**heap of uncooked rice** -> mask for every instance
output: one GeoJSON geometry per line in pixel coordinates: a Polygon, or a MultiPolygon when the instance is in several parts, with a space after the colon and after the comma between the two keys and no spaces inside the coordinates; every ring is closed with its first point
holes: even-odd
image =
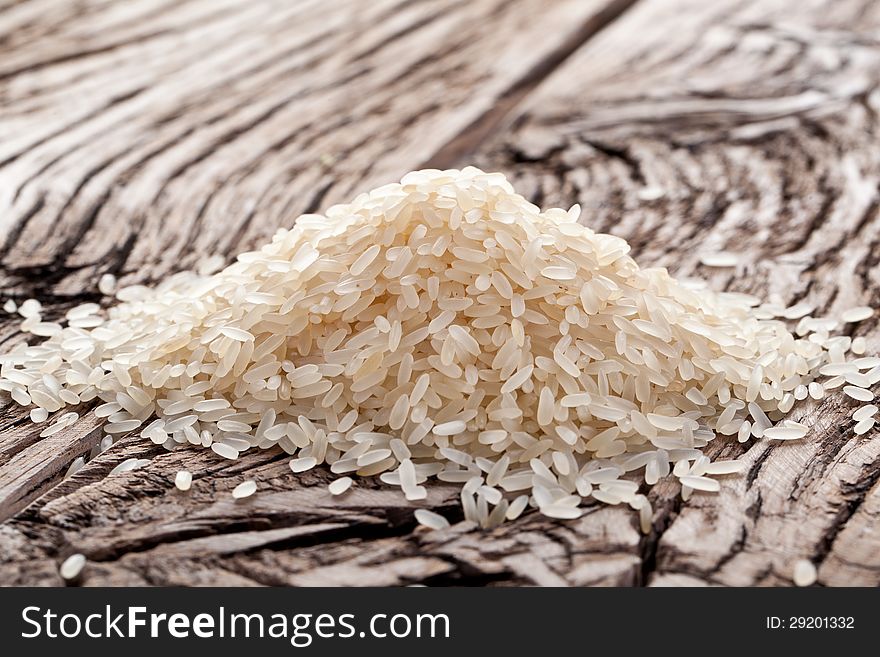
{"type": "MultiPolygon", "coordinates": [[[[644,487],[673,472],[685,493],[719,490],[717,476],[741,471],[742,461],[710,462],[701,450],[719,435],[787,440],[805,437],[808,427],[782,418],[798,400],[841,386],[853,400],[871,402],[870,387],[880,381],[880,358],[846,359],[846,352],[864,353],[864,340],[828,336],[839,322],[810,316],[810,307],[780,308],[742,294],[721,294],[675,281],[664,269],[639,269],[623,240],[578,224],[579,207],[542,211],[516,194],[503,176],[468,168],[461,171],[420,171],[318,215],[305,215],[258,251],[240,254],[236,263],[213,275],[178,274],[155,288],[125,287],[105,318],[94,303],[68,311],[66,325],[41,321],[39,304],[24,302],[22,328],[48,339],[36,346],[20,345],[1,358],[0,387],[21,404],[35,404],[32,417],[37,423],[66,406],[101,399],[95,414],[108,420],[104,430],[113,438],[133,431],[169,449],[192,444],[232,460],[248,449],[283,448],[295,473],[326,463],[339,477],[330,490],[340,495],[352,484],[348,474],[376,475],[414,500],[425,498],[428,478],[460,483],[464,516],[487,527],[518,516],[528,505],[553,518],[578,518],[589,499],[638,509],[643,530],[650,529],[651,511],[644,487]],[[797,324],[794,335],[776,315],[797,324]]],[[[872,429],[877,408],[872,405],[856,410],[856,434],[872,429]]],[[[49,436],[77,419],[67,412],[42,432],[49,436]]],[[[446,519],[420,511],[419,521],[440,529],[446,519]]],[[[871,316],[871,309],[853,309],[846,317],[854,322],[871,316]]]]}

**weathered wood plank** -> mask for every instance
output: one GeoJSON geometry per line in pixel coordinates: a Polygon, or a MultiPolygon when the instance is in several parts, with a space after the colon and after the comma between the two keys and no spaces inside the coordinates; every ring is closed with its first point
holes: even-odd
{"type": "MultiPolygon", "coordinates": [[[[495,140],[481,144],[488,131],[476,130],[433,151],[438,159],[468,156],[483,167],[503,170],[538,203],[566,205],[579,200],[591,225],[629,238],[641,263],[668,266],[678,274],[706,276],[715,287],[808,300],[831,312],[862,301],[880,305],[877,114],[880,103],[880,8],[869,2],[718,2],[643,0],[588,43],[532,94],[514,118],[491,116],[493,129],[505,128],[495,140]],[[697,263],[701,248],[742,251],[742,265],[734,270],[708,270],[697,263]]],[[[828,585],[879,584],[880,435],[854,436],[846,416],[852,406],[835,396],[822,403],[797,406],[795,414],[818,427],[811,439],[798,444],[713,444],[714,453],[745,458],[751,467],[747,477],[729,477],[718,496],[696,495],[682,504],[675,483],[663,482],[650,493],[658,515],[651,536],[641,537],[630,512],[598,505],[577,521],[556,524],[530,514],[487,534],[464,523],[433,534],[415,528],[407,503],[365,480],[343,500],[321,503],[326,472],[294,477],[273,454],[252,455],[230,466],[197,452],[160,453],[142,470],[103,478],[116,462],[153,452],[139,440],[125,439],[0,528],[0,582],[60,585],[55,564],[76,549],[93,558],[84,575],[85,584],[400,584],[517,584],[790,585],[792,561],[807,556],[820,566],[820,583],[828,585]],[[208,474],[184,497],[170,487],[180,466],[208,474]],[[236,504],[226,494],[245,477],[259,481],[260,493],[236,504]]],[[[460,519],[453,490],[431,488],[431,504],[454,521],[460,519]]],[[[353,190],[400,161],[398,153],[364,175],[351,163],[353,190]]],[[[305,180],[333,180],[327,199],[348,192],[348,172],[335,167],[331,176],[305,180]]],[[[854,327],[876,353],[880,347],[880,332],[875,321],[854,327]]],[[[247,198],[249,174],[237,178],[222,198],[247,198]]],[[[146,253],[131,261],[151,277],[174,267],[164,262],[149,270],[146,253]]],[[[75,289],[77,273],[60,268],[58,294],[75,289]]],[[[297,155],[287,151],[265,166],[266,179],[297,155]]],[[[168,217],[186,216],[190,206],[163,199],[168,217]]],[[[249,232],[211,245],[233,252],[249,232]]],[[[245,222],[268,222],[265,202],[245,222]]]]}
{"type": "MultiPolygon", "coordinates": [[[[669,267],[676,275],[707,277],[715,288],[778,296],[788,303],[804,300],[831,314],[861,303],[880,305],[880,194],[880,125],[880,7],[870,2],[712,2],[643,2],[583,48],[529,98],[513,127],[476,156],[477,164],[504,171],[534,200],[553,206],[581,202],[589,224],[629,239],[639,263],[669,267]],[[724,249],[742,253],[740,266],[728,271],[700,266],[700,252],[724,249]]],[[[719,444],[712,447],[750,463],[748,477],[728,479],[717,496],[698,495],[684,505],[672,497],[677,491],[656,489],[650,497],[662,511],[654,532],[640,548],[645,584],[776,585],[790,583],[793,560],[806,557],[818,565],[821,585],[879,584],[877,509],[880,497],[880,431],[854,437],[848,416],[855,406],[838,393],[820,404],[799,403],[793,414],[815,428],[808,440],[783,444],[760,441],[746,447],[719,444]]],[[[867,336],[871,353],[880,349],[880,327],[875,319],[852,328],[852,334],[867,336]]]]}
{"type": "Polygon", "coordinates": [[[138,0],[115,8],[97,6],[83,11],[48,12],[55,3],[28,3],[0,18],[0,34],[15,30],[18,15],[31,15],[28,24],[0,46],[0,119],[9,137],[0,142],[0,282],[12,291],[76,295],[93,288],[100,271],[113,270],[131,281],[151,280],[215,254],[231,256],[268,238],[280,226],[290,226],[297,216],[395,178],[424,161],[497,104],[512,89],[526,83],[602,25],[596,18],[609,3],[604,1],[519,2],[443,0],[358,2],[194,1],[163,4],[154,0],[138,0]]]}
{"type": "MultiPolygon", "coordinates": [[[[36,295],[54,316],[76,302],[102,299],[95,289],[99,275],[110,271],[130,283],[148,282],[217,254],[228,259],[267,239],[280,226],[290,226],[297,216],[401,175],[430,157],[510,95],[529,86],[632,0],[564,0],[548,6],[539,1],[383,0],[376,2],[193,1],[181,3],[139,0],[124,4],[32,1],[0,14],[0,201],[0,288],[19,299],[36,295]]],[[[0,519],[8,517],[53,484],[77,451],[87,451],[101,437],[76,427],[57,435],[54,445],[34,445],[40,429],[26,425],[19,409],[0,407],[0,483],[0,519]]],[[[23,339],[0,311],[0,350],[23,339]]]]}
{"type": "Polygon", "coordinates": [[[556,526],[532,515],[486,535],[463,521],[440,533],[417,529],[411,511],[427,503],[454,521],[461,519],[456,488],[440,485],[430,487],[428,501],[413,505],[393,490],[369,480],[360,480],[354,490],[341,498],[331,498],[325,486],[334,476],[322,469],[294,476],[282,455],[271,453],[250,454],[235,462],[221,461],[201,451],[160,452],[131,437],[93,461],[4,526],[0,539],[9,549],[0,554],[0,581],[9,584],[61,584],[52,563],[78,550],[93,560],[84,580],[90,585],[222,583],[231,572],[254,583],[269,585],[388,585],[410,583],[482,583],[525,581],[540,584],[637,582],[639,560],[628,552],[638,547],[639,534],[630,521],[621,522],[611,508],[594,507],[585,519],[556,526]],[[152,456],[152,463],[139,470],[105,477],[108,470],[126,458],[152,456]],[[254,496],[236,502],[230,492],[244,477],[256,480],[260,488],[254,496]],[[174,473],[183,466],[197,474],[191,490],[185,494],[173,488],[174,473]]]}

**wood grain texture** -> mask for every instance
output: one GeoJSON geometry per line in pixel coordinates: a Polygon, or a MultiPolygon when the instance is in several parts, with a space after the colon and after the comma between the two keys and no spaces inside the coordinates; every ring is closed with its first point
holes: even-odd
{"type": "MultiPolygon", "coordinates": [[[[103,272],[117,275],[123,283],[148,283],[214,254],[230,259],[268,239],[280,226],[291,227],[295,218],[399,177],[432,157],[506,99],[526,89],[629,3],[621,0],[563,0],[547,6],[539,0],[384,0],[368,3],[351,0],[285,2],[281,0],[164,2],[145,0],[119,3],[31,0],[0,11],[0,263],[0,289],[20,301],[32,295],[46,304],[52,316],[79,302],[101,300],[95,286],[103,272]]],[[[0,403],[0,467],[0,519],[8,517],[55,483],[84,444],[81,424],[41,445],[19,409],[0,403]]],[[[23,338],[13,321],[0,312],[0,350],[23,338]]]]}
{"type": "Polygon", "coordinates": [[[0,31],[9,36],[0,45],[0,118],[7,134],[0,145],[0,283],[16,292],[76,295],[93,288],[101,271],[115,271],[128,281],[145,282],[196,263],[200,256],[218,254],[230,257],[269,238],[279,226],[290,227],[296,217],[389,181],[423,162],[548,64],[565,55],[566,40],[587,37],[607,3],[599,0],[558,2],[483,0],[278,1],[202,0],[181,3],[138,0],[122,4],[76,4],[36,0],[11,7],[0,18],[0,31]]]}
{"type": "MultiPolygon", "coordinates": [[[[95,4],[46,16],[47,3],[25,2],[0,13],[0,29],[29,32],[0,41],[0,87],[0,121],[14,128],[14,139],[0,141],[2,273],[5,287],[63,305],[89,295],[100,272],[113,268],[133,280],[151,280],[215,251],[231,256],[309,208],[318,208],[422,164],[472,163],[506,172],[520,190],[542,205],[581,203],[591,226],[628,238],[640,263],[666,266],[679,276],[704,276],[714,287],[813,302],[829,313],[864,302],[880,307],[880,134],[880,7],[868,0],[757,1],[641,0],[624,13],[619,4],[486,2],[407,3],[396,13],[385,3],[369,3],[369,11],[390,12],[388,21],[339,19],[327,5],[246,3],[132,4],[128,11],[95,4]],[[717,248],[743,253],[735,270],[710,270],[698,264],[699,252],[717,248]],[[332,46],[305,37],[326,26],[332,46]],[[228,22],[241,27],[241,41],[228,39],[228,22]],[[188,34],[186,57],[179,57],[180,34],[188,34]],[[572,39],[585,42],[571,57],[572,39]]],[[[366,479],[342,499],[330,499],[324,470],[294,476],[278,453],[253,454],[231,464],[199,451],[164,452],[134,437],[125,438],[63,483],[59,476],[90,427],[76,425],[57,437],[65,456],[27,470],[45,456],[33,430],[7,409],[0,425],[0,492],[16,494],[9,511],[48,491],[0,527],[0,583],[61,585],[56,564],[76,550],[90,557],[82,584],[285,584],[790,585],[794,559],[813,559],[823,585],[880,585],[880,435],[853,436],[849,403],[836,395],[818,404],[798,404],[792,415],[816,427],[809,440],[795,443],[712,444],[713,454],[747,460],[747,476],[726,478],[719,495],[696,495],[682,504],[675,482],[663,482],[649,493],[657,513],[651,535],[640,536],[631,512],[596,504],[578,521],[555,523],[531,514],[486,534],[461,521],[440,533],[416,528],[409,502],[366,479]],[[259,493],[236,503],[229,491],[246,477],[259,481],[259,493]],[[198,474],[189,495],[172,489],[174,473],[184,467],[198,474]],[[116,464],[130,457],[154,459],[141,470],[105,477],[116,464]]],[[[429,504],[455,522],[461,519],[454,488],[429,487],[429,504]]],[[[880,330],[874,320],[851,328],[880,352],[880,330]]],[[[20,338],[9,322],[0,327],[0,346],[20,338]]]]}
{"type": "MultiPolygon", "coordinates": [[[[628,239],[640,264],[665,266],[678,276],[707,278],[714,288],[777,296],[787,303],[805,300],[829,315],[858,304],[880,305],[880,215],[879,211],[880,5],[867,2],[766,2],[680,2],[644,1],[584,47],[531,96],[510,129],[476,155],[476,164],[508,172],[517,187],[536,201],[550,206],[581,202],[590,225],[628,239]],[[711,269],[699,265],[699,254],[719,249],[742,254],[735,269],[711,269]]],[[[726,480],[718,496],[701,495],[682,505],[673,489],[657,488],[650,496],[661,512],[653,533],[641,547],[643,581],[650,584],[776,585],[789,583],[794,559],[809,558],[818,566],[820,585],[880,585],[880,431],[854,437],[848,416],[856,405],[838,393],[820,403],[798,403],[792,414],[814,427],[809,440],[780,444],[762,440],[743,448],[728,441],[713,445],[713,451],[748,461],[748,476],[726,480]]],[[[866,336],[871,354],[880,350],[877,318],[850,328],[851,334],[866,336]]]]}

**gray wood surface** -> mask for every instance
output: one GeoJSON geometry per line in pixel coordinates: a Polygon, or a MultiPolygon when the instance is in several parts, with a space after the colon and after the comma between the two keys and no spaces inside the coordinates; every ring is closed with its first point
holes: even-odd
{"type": "MultiPolygon", "coordinates": [[[[714,287],[814,302],[830,313],[861,303],[880,306],[880,142],[880,5],[866,0],[704,2],[699,0],[331,2],[62,3],[30,0],[0,9],[0,288],[19,299],[36,295],[56,313],[84,299],[98,299],[96,279],[110,270],[129,282],[150,282],[216,252],[229,259],[296,218],[418,167],[473,164],[507,173],[520,190],[541,205],[583,204],[585,222],[629,239],[639,263],[668,266],[676,275],[706,277],[714,287]],[[697,263],[701,249],[742,252],[741,264],[733,270],[710,270],[697,263]]],[[[280,453],[253,454],[231,464],[199,451],[165,452],[134,436],[124,438],[70,479],[60,481],[67,464],[102,436],[95,421],[87,418],[49,440],[40,440],[19,409],[0,405],[0,575],[0,584],[60,584],[56,564],[76,550],[90,557],[83,584],[288,584],[789,585],[795,558],[813,559],[822,585],[880,584],[880,433],[854,437],[846,400],[836,395],[818,404],[799,403],[793,415],[817,427],[808,440],[788,444],[715,442],[713,452],[749,461],[747,476],[726,478],[719,495],[696,495],[682,504],[676,483],[664,482],[650,493],[657,515],[651,535],[642,536],[630,511],[596,505],[575,522],[552,522],[532,514],[487,534],[462,523],[440,533],[416,529],[409,502],[369,480],[341,500],[327,494],[325,470],[293,476],[280,453]],[[260,493],[237,503],[227,493],[245,477],[260,481],[260,493]],[[114,465],[133,456],[153,458],[149,467],[107,477],[114,465]],[[174,473],[183,466],[198,475],[189,494],[173,490],[174,473]]],[[[454,488],[432,486],[427,503],[454,520],[460,516],[454,488]]],[[[0,319],[0,350],[22,339],[14,322],[0,319]]],[[[875,319],[853,328],[878,353],[880,336],[875,319]]]]}

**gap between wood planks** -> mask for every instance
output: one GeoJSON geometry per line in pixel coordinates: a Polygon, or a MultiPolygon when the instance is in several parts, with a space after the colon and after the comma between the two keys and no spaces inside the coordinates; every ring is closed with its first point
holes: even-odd
{"type": "Polygon", "coordinates": [[[443,169],[467,165],[466,159],[494,135],[500,131],[515,118],[515,110],[531,92],[594,36],[612,23],[635,4],[639,0],[612,0],[604,8],[587,19],[578,30],[543,59],[539,61],[522,77],[514,82],[494,107],[477,118],[455,137],[451,139],[418,168],[430,168],[443,169]]]}

